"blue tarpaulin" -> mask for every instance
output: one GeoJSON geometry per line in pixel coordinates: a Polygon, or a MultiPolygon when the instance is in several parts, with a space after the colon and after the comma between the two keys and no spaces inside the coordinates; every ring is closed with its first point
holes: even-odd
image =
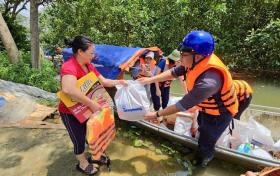
{"type": "MultiPolygon", "coordinates": [[[[134,56],[134,54],[143,49],[144,48],[138,48],[126,47],[110,45],[98,45],[97,43],[95,50],[95,59],[92,61],[95,65],[98,71],[106,78],[113,79],[117,79],[121,72],[120,64],[121,65],[125,63],[134,56]]],[[[63,51],[63,56],[64,62],[66,61],[73,55],[72,48],[64,48],[63,51]]],[[[161,53],[160,49],[156,48],[160,51],[161,53]]]]}
{"type": "Polygon", "coordinates": [[[133,48],[116,46],[108,45],[96,45],[96,59],[93,60],[93,62],[100,73],[105,77],[111,79],[117,79],[118,75],[120,74],[121,70],[119,66],[129,60],[137,51],[141,49],[142,48],[133,48]]]}
{"type": "Polygon", "coordinates": [[[4,106],[6,103],[6,101],[4,97],[2,96],[0,96],[0,107],[4,106]]]}

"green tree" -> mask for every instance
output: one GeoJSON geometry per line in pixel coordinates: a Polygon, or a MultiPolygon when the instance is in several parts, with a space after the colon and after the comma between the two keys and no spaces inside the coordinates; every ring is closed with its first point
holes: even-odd
{"type": "MultiPolygon", "coordinates": [[[[26,10],[26,6],[29,1],[30,0],[5,0],[0,3],[0,10],[2,13],[3,17],[6,22],[8,27],[19,50],[30,50],[30,43],[28,39],[28,34],[26,29],[27,28],[20,24],[20,22],[21,22],[18,17],[19,17],[19,13],[24,10],[26,10]]],[[[4,47],[2,42],[0,40],[0,50],[4,50],[4,47]]]]}
{"type": "Polygon", "coordinates": [[[263,70],[269,73],[274,72],[280,72],[280,57],[279,53],[280,45],[280,19],[273,21],[263,28],[255,30],[252,30],[245,40],[245,46],[243,50],[242,49],[243,60],[244,61],[239,63],[240,67],[250,67],[250,65],[254,65],[254,70],[263,70]]]}
{"type": "Polygon", "coordinates": [[[68,1],[62,4],[56,1],[47,7],[40,18],[43,32],[41,37],[44,44],[52,46],[56,44],[63,45],[64,38],[82,34],[90,36],[96,43],[107,44],[121,45],[137,47],[159,46],[167,54],[172,50],[178,46],[184,36],[192,30],[199,29],[209,31],[214,35],[216,42],[216,53],[223,58],[233,68],[242,61],[243,57],[240,56],[241,51],[248,48],[245,39],[248,34],[253,30],[262,29],[269,24],[271,20],[275,20],[279,17],[280,1],[276,0],[265,1],[261,0],[251,1],[236,0],[236,1],[226,0],[157,0],[152,1],[144,0],[141,1],[137,0],[99,0],[95,1],[85,0],[79,1],[68,1]]]}

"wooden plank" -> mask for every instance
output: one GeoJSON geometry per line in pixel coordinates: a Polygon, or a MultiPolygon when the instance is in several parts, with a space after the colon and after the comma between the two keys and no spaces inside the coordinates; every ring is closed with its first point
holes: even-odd
{"type": "Polygon", "coordinates": [[[30,116],[24,119],[26,119],[38,121],[42,121],[44,120],[58,109],[55,108],[46,106],[45,105],[37,104],[36,106],[36,110],[30,114],[30,116]]]}
{"type": "Polygon", "coordinates": [[[56,124],[50,123],[43,121],[38,121],[28,120],[24,120],[26,121],[22,121],[19,123],[4,124],[0,124],[0,127],[7,127],[5,128],[12,127],[24,128],[37,129],[65,129],[65,126],[62,124],[56,124]]]}

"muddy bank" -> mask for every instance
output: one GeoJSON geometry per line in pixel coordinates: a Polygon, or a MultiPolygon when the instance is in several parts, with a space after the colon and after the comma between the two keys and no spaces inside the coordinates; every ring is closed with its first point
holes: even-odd
{"type": "MultiPolygon", "coordinates": [[[[73,155],[71,142],[66,131],[62,130],[21,129],[17,128],[0,128],[0,171],[1,175],[17,176],[21,175],[60,176],[64,176],[68,175],[77,176],[82,175],[75,170],[74,166],[76,161],[73,155]]],[[[105,167],[102,168],[102,172],[98,175],[104,176],[108,175],[113,176],[124,175],[134,176],[141,175],[168,175],[168,173],[174,173],[181,169],[174,159],[166,155],[159,155],[152,151],[144,149],[133,147],[129,145],[124,141],[118,138],[109,147],[108,152],[112,160],[112,172],[109,173],[105,167]]]]}

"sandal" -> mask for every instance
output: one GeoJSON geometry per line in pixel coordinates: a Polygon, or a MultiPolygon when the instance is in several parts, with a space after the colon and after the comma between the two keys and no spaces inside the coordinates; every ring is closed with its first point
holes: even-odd
{"type": "Polygon", "coordinates": [[[96,168],[95,168],[93,164],[89,164],[85,169],[82,169],[79,165],[78,163],[76,166],[76,168],[77,170],[82,173],[90,176],[94,176],[99,170],[96,168]]]}
{"type": "Polygon", "coordinates": [[[111,161],[109,157],[109,156],[104,153],[103,153],[100,158],[99,160],[94,160],[90,157],[88,158],[88,162],[92,164],[94,163],[95,164],[102,165],[106,165],[109,171],[111,171],[111,161]]]}
{"type": "Polygon", "coordinates": [[[92,162],[91,157],[88,157],[87,159],[90,165],[91,163],[95,169],[96,168],[98,171],[100,168],[100,164],[92,162]]]}

